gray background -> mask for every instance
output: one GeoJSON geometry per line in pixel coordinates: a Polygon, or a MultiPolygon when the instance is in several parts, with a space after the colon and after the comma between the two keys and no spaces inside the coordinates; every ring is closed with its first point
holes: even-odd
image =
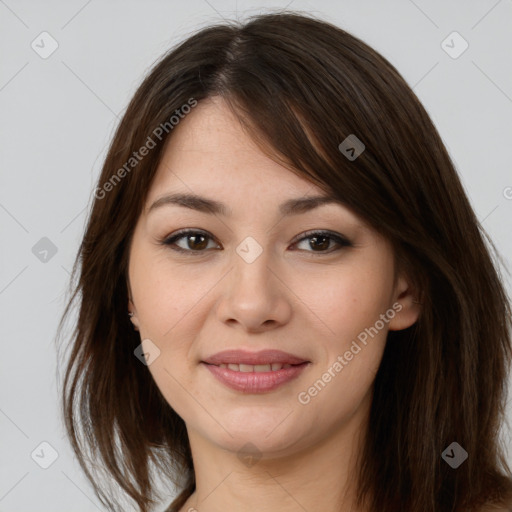
{"type": "MultiPolygon", "coordinates": [[[[0,306],[3,356],[0,360],[0,512],[30,511],[92,511],[103,510],[81,472],[63,435],[58,406],[59,375],[54,341],[57,324],[63,310],[67,284],[105,152],[119,117],[147,69],[164,51],[199,28],[223,17],[236,18],[287,6],[319,15],[363,39],[393,63],[412,87],[432,117],[456,165],[477,214],[510,269],[512,250],[510,231],[512,211],[512,56],[512,0],[458,1],[403,0],[375,2],[355,0],[329,1],[248,1],[241,0],[133,1],[31,1],[0,0],[0,41],[1,47],[0,90],[1,128],[0,249],[0,306]],[[467,50],[455,59],[448,54],[442,42],[455,30],[470,44],[467,50]],[[51,50],[51,40],[39,34],[46,30],[58,44],[58,49],[44,60],[31,46],[33,40],[39,52],[51,50]],[[35,463],[51,462],[51,450],[39,443],[48,442],[60,455],[47,470],[35,463]]],[[[447,39],[454,52],[461,50],[461,41],[447,39]]],[[[511,290],[511,278],[504,274],[507,290],[511,290]]],[[[510,433],[504,430],[504,441],[510,446],[510,433]]]]}

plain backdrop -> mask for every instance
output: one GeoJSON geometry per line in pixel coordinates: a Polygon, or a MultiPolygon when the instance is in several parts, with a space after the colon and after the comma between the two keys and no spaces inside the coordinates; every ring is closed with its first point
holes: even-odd
{"type": "MultiPolygon", "coordinates": [[[[103,509],[72,455],[62,428],[58,405],[59,374],[54,339],[63,308],[68,279],[84,227],[88,207],[113,130],[142,77],[161,54],[199,28],[223,18],[239,18],[283,7],[309,12],[334,23],[364,40],[388,59],[413,88],[436,125],[456,165],[476,213],[510,270],[512,251],[511,229],[512,207],[512,30],[512,0],[451,1],[433,0],[252,1],[248,0],[126,1],[89,0],[53,1],[0,0],[0,128],[1,146],[0,229],[0,300],[2,356],[0,360],[0,512],[68,512],[89,512],[103,509]]],[[[504,268],[503,278],[510,294],[511,281],[504,268]]],[[[504,440],[510,447],[510,432],[504,431],[504,440]]]]}

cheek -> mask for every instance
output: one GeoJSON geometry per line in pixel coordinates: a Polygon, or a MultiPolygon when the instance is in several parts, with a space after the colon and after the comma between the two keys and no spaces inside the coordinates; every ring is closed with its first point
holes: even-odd
{"type": "Polygon", "coordinates": [[[328,337],[324,338],[324,353],[297,397],[300,407],[304,407],[303,414],[308,418],[325,418],[325,428],[337,428],[355,414],[364,403],[369,403],[373,383],[381,361],[386,342],[388,329],[386,324],[380,329],[374,327],[376,323],[387,310],[387,305],[383,294],[372,288],[362,288],[356,279],[352,282],[345,282],[342,290],[332,290],[328,301],[326,297],[319,299],[317,311],[322,311],[324,323],[328,325],[331,331],[328,337]]]}
{"type": "Polygon", "coordinates": [[[342,346],[367,328],[371,327],[389,307],[389,301],[392,283],[391,277],[384,272],[373,272],[367,268],[347,268],[335,273],[327,274],[320,280],[315,280],[316,286],[308,281],[308,287],[304,289],[303,296],[308,298],[308,306],[323,323],[328,338],[334,341],[335,345],[342,346]]]}
{"type": "Polygon", "coordinates": [[[315,401],[318,408],[326,413],[334,407],[340,411],[340,418],[354,410],[369,391],[381,361],[387,338],[388,323],[380,320],[390,309],[389,301],[392,288],[392,276],[382,262],[378,271],[374,271],[375,267],[365,266],[347,268],[321,281],[317,281],[317,286],[310,288],[308,305],[322,321],[320,329],[325,333],[325,351],[309,385],[313,386],[311,399],[317,393],[323,397],[315,401]]]}
{"type": "Polygon", "coordinates": [[[150,339],[159,349],[159,356],[148,366],[148,370],[168,403],[180,416],[188,418],[196,413],[188,392],[194,373],[194,363],[189,356],[197,330],[197,324],[194,319],[199,309],[192,307],[201,299],[200,286],[185,277],[175,269],[171,270],[164,259],[154,259],[140,260],[132,268],[133,283],[132,291],[140,326],[140,339],[150,339]]]}
{"type": "Polygon", "coordinates": [[[133,300],[137,310],[141,339],[149,339],[158,347],[159,355],[148,368],[158,386],[170,404],[179,413],[186,414],[190,407],[190,396],[183,389],[190,389],[197,370],[196,355],[194,351],[198,333],[202,328],[209,307],[208,292],[219,278],[215,276],[209,277],[202,270],[201,275],[193,276],[180,270],[178,265],[170,266],[168,258],[147,255],[145,259],[134,260],[131,270],[133,300]]]}
{"type": "Polygon", "coordinates": [[[201,300],[207,290],[207,283],[200,279],[198,280],[185,278],[178,267],[171,268],[165,258],[152,258],[148,257],[133,263],[131,275],[132,279],[131,284],[133,296],[141,328],[141,334],[149,337],[153,336],[163,341],[171,336],[177,325],[182,326],[184,318],[194,314],[194,308],[201,300]]]}
{"type": "Polygon", "coordinates": [[[356,271],[345,282],[343,292],[338,291],[337,299],[338,308],[330,310],[333,328],[336,333],[332,338],[333,342],[329,347],[329,361],[324,371],[331,373],[325,376],[325,380],[330,380],[321,406],[327,411],[332,407],[342,407],[341,416],[355,410],[370,390],[381,362],[386,343],[389,323],[394,313],[390,307],[390,301],[392,286],[392,277],[387,273],[359,275],[356,271]]]}

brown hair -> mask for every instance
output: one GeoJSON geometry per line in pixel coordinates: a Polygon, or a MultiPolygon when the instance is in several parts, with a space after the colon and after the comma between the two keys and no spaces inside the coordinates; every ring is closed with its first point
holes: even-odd
{"type": "Polygon", "coordinates": [[[131,237],[172,128],[168,121],[182,106],[214,96],[222,97],[265,149],[288,168],[330,192],[392,242],[398,266],[410,277],[423,308],[419,319],[410,329],[390,332],[381,365],[376,376],[370,422],[360,464],[358,501],[372,512],[449,512],[476,510],[486,503],[504,503],[512,498],[512,476],[497,434],[505,419],[507,373],[512,358],[510,305],[486,242],[497,252],[476,218],[445,147],[423,106],[395,68],[383,57],[359,39],[341,29],[313,17],[287,12],[257,16],[243,24],[227,23],[202,29],[168,53],[154,66],[133,97],[117,129],[104,164],[89,220],[74,268],[78,280],[62,320],[78,302],[78,317],[63,385],[62,402],[66,428],[78,460],[102,502],[114,511],[119,506],[113,490],[101,487],[99,473],[107,476],[145,512],[156,501],[152,468],[157,468],[182,490],[168,510],[177,511],[195,489],[194,470],[185,424],[163,397],[145,366],[133,354],[141,341],[127,317],[127,263],[131,237]],[[148,142],[158,126],[166,126],[166,134],[145,157],[127,169],[132,153],[148,142]],[[337,147],[351,133],[365,143],[365,151],[354,161],[348,160],[337,147]],[[440,455],[455,440],[470,454],[455,471],[440,455]]]}

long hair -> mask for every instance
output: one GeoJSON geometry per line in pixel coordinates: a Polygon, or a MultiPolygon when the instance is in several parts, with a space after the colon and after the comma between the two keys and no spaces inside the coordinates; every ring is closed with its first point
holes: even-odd
{"type": "Polygon", "coordinates": [[[507,378],[512,356],[510,303],[500,278],[495,248],[476,217],[441,138],[417,97],[395,68],[372,48],[346,31],[310,16],[286,12],[256,16],[243,23],[224,23],[200,30],[161,58],[140,85],[117,128],[104,163],[85,232],[74,267],[75,287],[60,325],[76,303],[78,312],[62,389],[62,412],[73,450],[100,500],[112,510],[119,509],[114,486],[145,512],[157,501],[152,469],[157,468],[181,491],[168,510],[177,512],[195,489],[194,468],[185,424],[165,400],[147,370],[133,354],[141,341],[127,317],[127,262],[132,233],[176,120],[204,98],[222,97],[265,152],[292,171],[330,192],[392,243],[398,267],[409,275],[422,303],[419,320],[407,330],[390,332],[374,386],[374,393],[358,477],[358,502],[372,512],[454,512],[475,510],[487,503],[504,503],[512,498],[512,477],[498,433],[505,420],[507,378]],[[469,454],[467,460],[455,470],[446,463],[441,453],[455,441],[469,454]],[[357,159],[348,159],[338,146],[352,134],[366,146],[357,159]],[[143,158],[133,157],[143,145],[150,149],[143,158]],[[108,487],[103,484],[105,476],[113,483],[108,487]]]}

